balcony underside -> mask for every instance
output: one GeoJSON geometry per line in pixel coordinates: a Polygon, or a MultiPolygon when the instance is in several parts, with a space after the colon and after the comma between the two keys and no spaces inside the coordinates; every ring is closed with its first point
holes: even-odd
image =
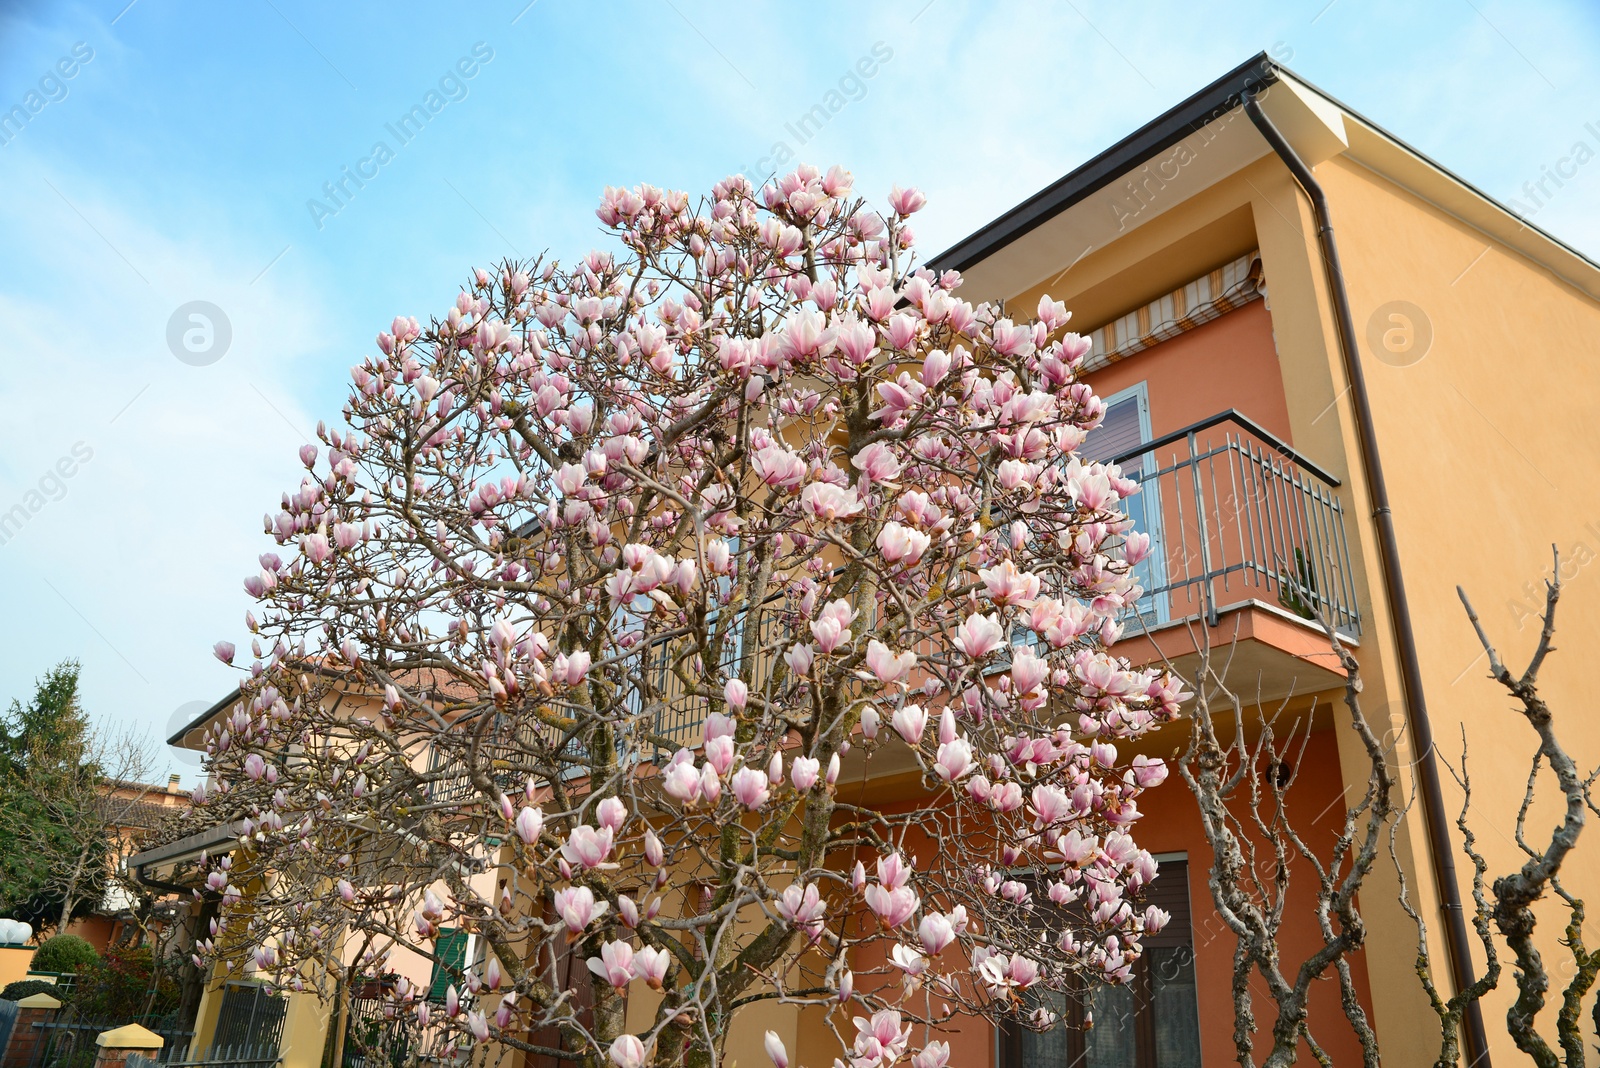
{"type": "MultiPolygon", "coordinates": [[[[1202,613],[1141,630],[1131,625],[1112,651],[1138,666],[1166,662],[1194,685],[1204,654],[1209,650],[1211,672],[1246,704],[1276,702],[1295,695],[1305,695],[1343,686],[1346,675],[1321,628],[1276,606],[1253,599],[1218,608],[1216,625],[1208,626],[1202,613]]],[[[1341,633],[1341,643],[1352,648],[1360,644],[1355,637],[1341,633]]]]}

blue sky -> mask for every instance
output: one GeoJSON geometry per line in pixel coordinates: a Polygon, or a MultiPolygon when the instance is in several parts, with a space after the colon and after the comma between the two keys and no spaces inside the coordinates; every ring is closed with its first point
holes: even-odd
{"type": "MultiPolygon", "coordinates": [[[[0,125],[0,508],[44,500],[0,549],[0,703],[30,694],[34,678],[64,656],[83,661],[85,701],[96,718],[165,734],[190,710],[223,694],[233,676],[208,654],[216,638],[240,639],[247,600],[239,581],[266,547],[259,520],[298,479],[295,451],[321,418],[337,418],[347,372],[393,315],[441,311],[470,267],[547,249],[568,260],[598,240],[593,210],[603,185],[647,182],[699,192],[733,171],[752,173],[780,142],[810,162],[850,166],[862,191],[881,199],[892,183],[920,185],[931,197],[917,229],[925,253],[939,251],[1261,49],[1497,197],[1531,206],[1523,187],[1582,142],[1600,150],[1600,15],[1592,5],[1467,0],[1132,4],[1076,0],[1004,9],[952,0],[766,6],[667,1],[587,5],[551,0],[400,6],[249,0],[221,4],[112,0],[106,4],[11,4],[0,9],[0,111],[45,102],[19,130],[0,125]],[[833,91],[847,103],[803,144],[789,127],[833,91]],[[432,106],[420,130],[390,130],[415,105],[432,106]],[[210,328],[184,317],[196,300],[215,307],[210,328]]],[[[1537,223],[1600,259],[1600,166],[1584,166],[1536,211],[1537,223]]],[[[196,768],[181,754],[163,753],[189,783],[196,768]]]]}

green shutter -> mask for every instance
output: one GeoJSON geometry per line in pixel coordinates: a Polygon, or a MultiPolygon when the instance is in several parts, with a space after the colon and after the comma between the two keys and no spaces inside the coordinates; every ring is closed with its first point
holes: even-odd
{"type": "Polygon", "coordinates": [[[464,929],[441,928],[436,939],[435,954],[437,958],[433,965],[428,998],[432,1001],[442,1001],[447,987],[456,980],[457,975],[464,969],[469,935],[464,929]]]}

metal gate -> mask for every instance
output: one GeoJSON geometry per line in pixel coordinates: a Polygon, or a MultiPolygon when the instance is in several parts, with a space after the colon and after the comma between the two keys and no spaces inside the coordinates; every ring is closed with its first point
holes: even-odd
{"type": "Polygon", "coordinates": [[[3,1057],[8,1045],[19,1011],[17,1003],[9,1000],[0,1000],[0,1057],[3,1057]]]}
{"type": "Polygon", "coordinates": [[[211,1065],[234,1065],[243,1068],[266,1068],[277,1063],[280,1058],[280,1045],[287,1004],[282,996],[268,991],[264,985],[231,981],[225,986],[217,1024],[210,1046],[197,1061],[188,1063],[211,1065]]]}

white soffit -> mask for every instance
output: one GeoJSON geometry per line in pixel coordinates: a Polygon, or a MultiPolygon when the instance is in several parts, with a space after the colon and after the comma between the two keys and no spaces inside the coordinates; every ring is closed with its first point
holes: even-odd
{"type": "MultiPolygon", "coordinates": [[[[1234,107],[1179,143],[1161,151],[965,271],[963,290],[972,299],[1009,298],[1043,283],[1052,283],[1079,261],[1270,154],[1272,150],[1240,107],[1234,107]]],[[[1281,80],[1259,96],[1264,110],[1308,163],[1314,165],[1348,148],[1342,110],[1300,84],[1281,80]]]]}

